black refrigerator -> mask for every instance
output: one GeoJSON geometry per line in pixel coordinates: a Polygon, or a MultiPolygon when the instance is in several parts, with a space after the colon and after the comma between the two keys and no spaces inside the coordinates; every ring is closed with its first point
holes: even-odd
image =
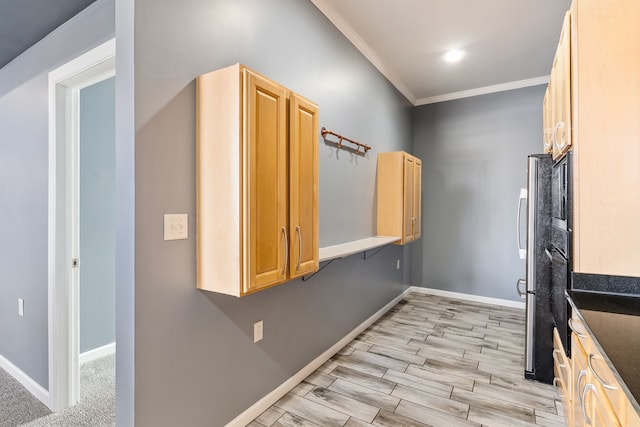
{"type": "Polygon", "coordinates": [[[552,197],[551,185],[553,161],[550,155],[536,154],[528,156],[527,181],[527,188],[521,190],[518,203],[517,226],[517,238],[520,257],[526,259],[526,271],[524,279],[519,279],[517,285],[518,293],[526,300],[525,349],[525,359],[524,374],[526,378],[551,384],[554,376],[553,367],[553,318],[551,304],[551,286],[552,272],[551,255],[549,251],[551,235],[552,197]],[[522,218],[526,218],[526,228],[522,228],[522,218]],[[524,233],[524,245],[521,240],[524,233]]]}

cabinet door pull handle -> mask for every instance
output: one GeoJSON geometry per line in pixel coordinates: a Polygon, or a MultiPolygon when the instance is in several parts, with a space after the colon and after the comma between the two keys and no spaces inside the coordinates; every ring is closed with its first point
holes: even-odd
{"type": "MultiPolygon", "coordinates": [[[[580,386],[581,380],[583,377],[586,377],[587,371],[583,369],[582,371],[581,369],[576,380],[576,389],[579,390],[580,390],[580,386]]],[[[581,405],[583,405],[582,398],[581,394],[578,391],[578,401],[579,399],[581,405]]]]}
{"type": "Polygon", "coordinates": [[[298,260],[296,268],[296,271],[299,271],[301,263],[302,251],[302,239],[300,226],[296,226],[296,229],[298,236],[299,249],[298,260]]]}
{"type": "Polygon", "coordinates": [[[599,357],[593,354],[589,354],[587,360],[589,369],[591,372],[601,384],[605,389],[611,390],[615,390],[619,389],[616,386],[609,384],[603,380],[600,376],[595,370],[592,364],[592,359],[599,357]]]}
{"type": "Polygon", "coordinates": [[[281,229],[284,235],[285,245],[285,259],[282,274],[284,276],[286,275],[286,271],[288,266],[289,252],[289,245],[287,231],[285,227],[282,227],[281,229]]]}
{"type": "Polygon", "coordinates": [[[593,425],[592,420],[588,417],[586,409],[586,398],[588,391],[592,391],[594,394],[598,394],[594,385],[590,383],[587,383],[584,388],[582,394],[582,399],[581,405],[583,414],[585,421],[589,426],[593,425]]]}
{"type": "MultiPolygon", "coordinates": [[[[557,377],[554,377],[553,382],[553,386],[557,388],[558,388],[558,383],[562,384],[563,388],[564,386],[564,385],[561,379],[557,377]]],[[[558,393],[563,400],[565,396],[563,394],[562,395],[558,389],[558,393]]]]}
{"type": "Polygon", "coordinates": [[[568,325],[573,332],[580,338],[587,338],[587,336],[586,335],[579,332],[573,325],[573,320],[574,319],[570,318],[568,320],[568,325]]]}
{"type": "Polygon", "coordinates": [[[566,364],[562,363],[558,360],[557,354],[561,353],[560,350],[556,349],[555,349],[552,354],[554,360],[557,365],[562,368],[566,368],[566,364]]]}

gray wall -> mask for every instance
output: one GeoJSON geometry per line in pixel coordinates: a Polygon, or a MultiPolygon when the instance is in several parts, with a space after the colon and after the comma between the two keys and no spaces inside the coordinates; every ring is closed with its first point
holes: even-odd
{"type": "Polygon", "coordinates": [[[195,76],[239,61],[319,104],[321,125],[375,147],[366,157],[356,157],[320,142],[320,236],[321,247],[374,235],[374,219],[376,156],[379,151],[411,150],[411,106],[308,0],[223,0],[207,1],[139,0],[135,1],[135,201],[135,424],[141,426],[224,425],[294,374],[407,287],[409,270],[395,270],[396,259],[404,260],[405,248],[390,246],[368,261],[357,255],[337,261],[307,282],[297,280],[241,299],[197,290],[195,282],[195,76]],[[189,213],[189,240],[163,241],[163,213],[189,213]],[[252,323],[264,319],[264,340],[255,345],[252,340],[252,323]]]}
{"type": "Polygon", "coordinates": [[[80,91],[80,291],[80,353],[84,352],[115,342],[115,228],[116,224],[115,207],[115,76],[85,88],[80,91]]]}
{"type": "Polygon", "coordinates": [[[113,0],[100,0],[59,28],[32,48],[0,70],[0,207],[0,223],[7,224],[0,233],[0,348],[0,354],[23,371],[46,389],[48,385],[47,289],[48,105],[48,72],[114,36],[115,26],[113,0]],[[25,317],[18,317],[17,298],[25,299],[25,317]]]}
{"type": "Polygon", "coordinates": [[[542,151],[542,102],[545,86],[532,87],[417,107],[414,111],[414,153],[423,160],[423,237],[413,248],[412,284],[421,286],[462,293],[520,301],[515,288],[516,281],[525,275],[525,262],[519,259],[516,247],[516,206],[520,188],[526,187],[526,155],[542,151]]]}

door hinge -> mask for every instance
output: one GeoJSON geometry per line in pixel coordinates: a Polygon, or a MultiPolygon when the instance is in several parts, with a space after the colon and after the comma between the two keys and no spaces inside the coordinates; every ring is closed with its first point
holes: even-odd
{"type": "Polygon", "coordinates": [[[79,258],[76,258],[72,259],[72,268],[78,268],[80,264],[79,258]]]}

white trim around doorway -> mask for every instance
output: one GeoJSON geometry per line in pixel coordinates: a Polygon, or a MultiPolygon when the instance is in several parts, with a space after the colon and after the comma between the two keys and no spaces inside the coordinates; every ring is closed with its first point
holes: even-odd
{"type": "Polygon", "coordinates": [[[49,164],[48,211],[48,350],[49,390],[44,403],[53,411],[59,411],[77,403],[79,395],[79,298],[77,286],[77,269],[72,269],[72,259],[77,256],[77,242],[73,236],[77,221],[73,214],[77,211],[77,181],[74,185],[74,168],[77,168],[78,120],[77,108],[79,96],[79,90],[115,75],[115,39],[111,39],[88,52],[50,72],[48,81],[49,99],[49,125],[48,130],[49,164]]]}

